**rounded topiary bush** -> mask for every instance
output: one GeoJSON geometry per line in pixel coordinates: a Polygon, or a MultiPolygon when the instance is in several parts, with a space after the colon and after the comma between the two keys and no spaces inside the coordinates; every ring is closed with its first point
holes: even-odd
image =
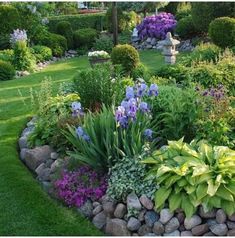
{"type": "Polygon", "coordinates": [[[224,48],[227,47],[233,47],[235,44],[235,18],[223,17],[219,18],[218,18],[212,21],[209,26],[209,35],[214,43],[219,46],[224,48]]]}
{"type": "Polygon", "coordinates": [[[106,35],[101,35],[100,37],[96,39],[94,44],[93,46],[94,50],[100,51],[103,50],[109,53],[111,53],[113,46],[113,42],[111,38],[112,37],[110,37],[106,35]]]}
{"type": "Polygon", "coordinates": [[[32,47],[32,53],[33,53],[35,57],[37,62],[41,62],[49,60],[52,58],[52,51],[49,47],[38,45],[36,45],[32,47]]]}
{"type": "Polygon", "coordinates": [[[178,21],[176,28],[176,33],[183,39],[187,39],[193,37],[197,32],[195,28],[193,23],[192,16],[187,16],[183,18],[178,21]]]}
{"type": "Polygon", "coordinates": [[[116,64],[122,65],[123,69],[127,72],[131,72],[132,70],[136,68],[140,61],[138,52],[133,46],[126,44],[122,45],[118,45],[112,49],[111,58],[114,65],[118,65],[116,64]]]}
{"type": "Polygon", "coordinates": [[[56,28],[56,33],[57,33],[63,36],[67,39],[67,45],[69,49],[72,49],[73,47],[73,32],[70,22],[66,21],[61,21],[57,23],[56,28]]]}
{"type": "Polygon", "coordinates": [[[97,36],[97,31],[95,29],[89,28],[83,28],[85,29],[80,29],[74,32],[73,39],[74,37],[74,44],[75,48],[85,47],[89,48],[88,49],[92,47],[93,43],[94,43],[97,36]]]}
{"type": "Polygon", "coordinates": [[[7,62],[0,60],[0,81],[6,80],[10,80],[14,78],[13,77],[15,76],[15,70],[13,66],[8,62],[7,62]]]}

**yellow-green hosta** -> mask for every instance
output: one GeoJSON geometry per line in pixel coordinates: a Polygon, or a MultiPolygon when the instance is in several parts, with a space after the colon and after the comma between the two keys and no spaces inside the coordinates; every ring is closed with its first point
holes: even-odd
{"type": "Polygon", "coordinates": [[[143,163],[149,164],[151,168],[148,175],[154,175],[156,182],[160,187],[155,194],[155,204],[157,209],[161,209],[168,201],[169,207],[172,211],[178,208],[182,208],[185,212],[187,217],[191,217],[199,205],[203,205],[204,209],[210,211],[213,207],[218,208],[222,208],[229,215],[235,212],[235,151],[223,146],[211,146],[205,141],[193,141],[189,144],[183,142],[183,138],[178,141],[169,141],[167,146],[160,149],[154,152],[151,157],[145,159],[143,163]]]}

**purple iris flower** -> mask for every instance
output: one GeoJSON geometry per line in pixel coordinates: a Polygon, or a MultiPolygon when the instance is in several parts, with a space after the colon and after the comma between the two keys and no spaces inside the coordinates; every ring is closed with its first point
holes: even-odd
{"type": "Polygon", "coordinates": [[[76,130],[76,133],[78,137],[78,138],[82,139],[81,138],[86,141],[89,142],[90,142],[90,137],[84,132],[83,128],[79,126],[76,130]]]}
{"type": "Polygon", "coordinates": [[[139,104],[139,108],[141,112],[145,112],[144,113],[149,111],[148,104],[146,102],[142,102],[139,104]]]}
{"type": "Polygon", "coordinates": [[[125,114],[125,108],[123,106],[119,106],[116,111],[115,114],[116,121],[119,121],[125,114]]]}
{"type": "Polygon", "coordinates": [[[73,102],[71,106],[72,108],[72,115],[73,117],[82,116],[84,115],[81,104],[80,102],[73,102]]]}
{"type": "Polygon", "coordinates": [[[146,129],[144,132],[144,136],[148,139],[150,139],[148,140],[152,139],[152,137],[153,131],[150,129],[146,129]]]}
{"type": "Polygon", "coordinates": [[[137,85],[137,95],[138,97],[142,97],[146,94],[147,86],[145,83],[141,83],[140,85],[137,85]]]}
{"type": "Polygon", "coordinates": [[[126,99],[129,99],[134,98],[135,94],[134,96],[134,88],[129,86],[126,88],[126,99]]]}
{"type": "Polygon", "coordinates": [[[159,94],[158,90],[158,86],[155,84],[151,84],[149,88],[149,94],[148,92],[149,96],[157,96],[159,94]]]}

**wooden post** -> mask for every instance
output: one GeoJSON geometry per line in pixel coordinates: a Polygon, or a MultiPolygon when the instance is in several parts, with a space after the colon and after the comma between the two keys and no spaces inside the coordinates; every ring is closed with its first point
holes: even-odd
{"type": "Polygon", "coordinates": [[[112,18],[113,34],[113,41],[115,47],[118,43],[118,26],[117,11],[117,2],[113,2],[112,5],[112,18]]]}

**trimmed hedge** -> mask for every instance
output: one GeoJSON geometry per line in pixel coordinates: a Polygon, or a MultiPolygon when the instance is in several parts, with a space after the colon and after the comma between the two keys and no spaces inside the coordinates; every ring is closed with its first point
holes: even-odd
{"type": "Polygon", "coordinates": [[[196,35],[197,32],[195,28],[192,20],[192,16],[187,16],[183,18],[178,21],[176,29],[176,33],[183,39],[186,39],[191,38],[196,35]]]}
{"type": "Polygon", "coordinates": [[[95,41],[95,40],[97,36],[97,31],[95,29],[89,28],[83,28],[85,29],[80,29],[74,32],[73,39],[74,37],[74,44],[75,48],[88,47],[86,48],[90,49],[95,41]]]}
{"type": "Polygon", "coordinates": [[[93,14],[86,14],[72,15],[68,15],[54,16],[49,18],[49,24],[48,24],[50,31],[55,32],[56,32],[56,25],[59,23],[57,22],[66,21],[70,22],[71,26],[74,31],[79,29],[88,28],[92,28],[96,29],[100,31],[103,27],[105,14],[103,13],[95,13],[93,14]]]}
{"type": "Polygon", "coordinates": [[[31,48],[32,53],[35,57],[37,62],[43,62],[51,59],[52,57],[52,51],[49,47],[38,45],[36,45],[31,48]]]}
{"type": "Polygon", "coordinates": [[[13,78],[15,75],[15,70],[13,66],[8,62],[7,62],[0,60],[0,81],[9,80],[13,79],[13,78]]]}

